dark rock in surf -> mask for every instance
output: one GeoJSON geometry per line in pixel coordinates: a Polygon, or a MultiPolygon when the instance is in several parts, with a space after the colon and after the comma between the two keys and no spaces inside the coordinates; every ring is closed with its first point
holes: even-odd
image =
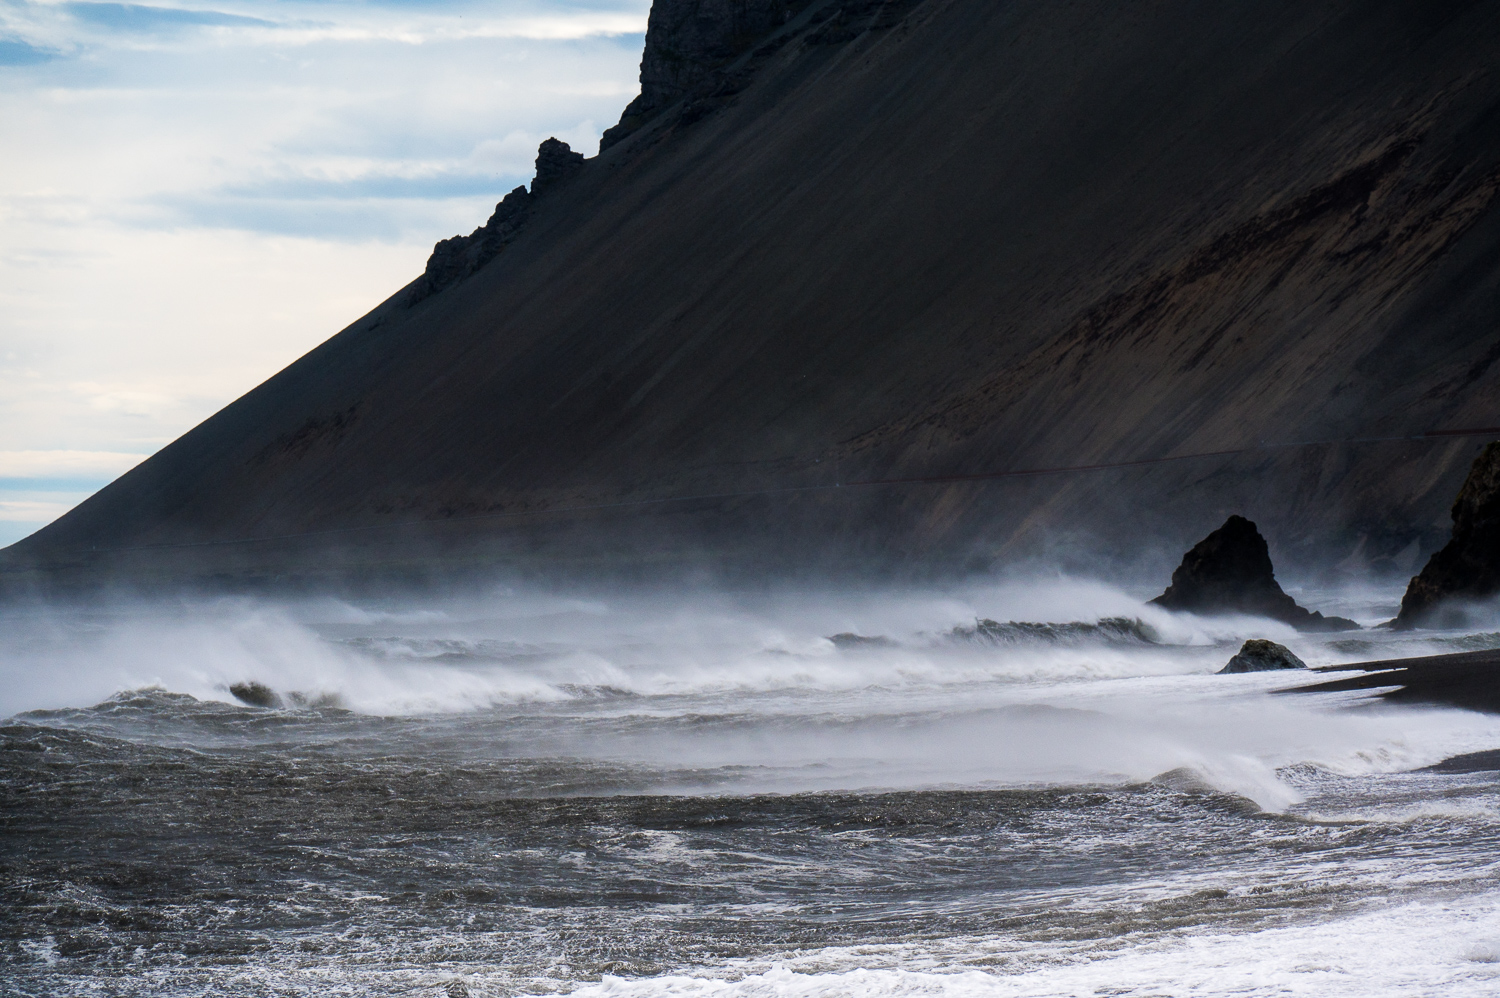
{"type": "Polygon", "coordinates": [[[1240,650],[1217,674],[1232,674],[1306,668],[1306,664],[1282,644],[1263,639],[1250,639],[1243,644],[1240,650]]]}
{"type": "Polygon", "coordinates": [[[887,648],[896,646],[896,642],[884,636],[866,636],[851,632],[843,632],[833,635],[828,638],[836,647],[842,650],[865,648],[887,648]]]}
{"type": "Polygon", "coordinates": [[[973,627],[957,626],[949,634],[950,638],[966,642],[1000,645],[1031,643],[1058,644],[1109,643],[1140,644],[1159,644],[1161,639],[1154,628],[1137,618],[1110,617],[1100,619],[1096,622],[1077,621],[1061,623],[1014,621],[1001,622],[986,618],[978,618],[973,627]]]}
{"type": "Polygon", "coordinates": [[[275,708],[283,706],[282,698],[271,688],[261,683],[252,681],[236,683],[229,687],[229,691],[235,698],[248,705],[267,708],[275,708]]]}
{"type": "Polygon", "coordinates": [[[1327,617],[1299,606],[1277,583],[1267,544],[1253,522],[1234,514],[1218,529],[1187,551],[1164,594],[1149,602],[1165,608],[1202,614],[1243,613],[1282,621],[1304,631],[1336,631],[1360,629],[1354,621],[1338,617],[1327,617]]]}
{"type": "Polygon", "coordinates": [[[1461,613],[1454,605],[1457,601],[1486,599],[1500,593],[1500,441],[1488,444],[1475,461],[1452,506],[1453,531],[1450,542],[1432,556],[1419,574],[1411,579],[1394,624],[1399,629],[1461,622],[1461,613]]]}

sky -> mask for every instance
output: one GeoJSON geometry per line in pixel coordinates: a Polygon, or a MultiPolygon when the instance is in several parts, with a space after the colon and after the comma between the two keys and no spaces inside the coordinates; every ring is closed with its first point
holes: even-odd
{"type": "Polygon", "coordinates": [[[148,4],[0,1],[0,416],[0,546],[36,530],[363,314],[420,273],[435,241],[482,225],[504,192],[531,179],[537,143],[554,134],[589,156],[635,93],[649,0],[193,0],[148,4]]]}

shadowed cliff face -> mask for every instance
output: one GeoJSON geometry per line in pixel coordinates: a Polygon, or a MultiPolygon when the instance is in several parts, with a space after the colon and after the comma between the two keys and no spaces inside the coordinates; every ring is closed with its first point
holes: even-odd
{"type": "Polygon", "coordinates": [[[1360,562],[1437,549],[1446,530],[1445,511],[1483,437],[1457,433],[1500,424],[1500,77],[1500,7],[1483,3],[1314,2],[1131,5],[978,0],[776,3],[676,0],[653,10],[639,100],[603,153],[526,203],[525,222],[493,257],[416,304],[402,293],[7,555],[10,564],[131,565],[178,556],[223,572],[281,572],[291,563],[382,562],[544,563],[767,556],[777,565],[873,562],[941,572],[1080,545],[1091,552],[1178,551],[1235,511],[1250,514],[1277,543],[1278,566],[1360,562]]]}
{"type": "Polygon", "coordinates": [[[1489,443],[1475,461],[1452,507],[1452,539],[1427,562],[1419,574],[1410,581],[1395,626],[1403,628],[1441,622],[1442,615],[1450,610],[1462,615],[1457,603],[1488,599],[1500,592],[1500,442],[1489,443]]]}

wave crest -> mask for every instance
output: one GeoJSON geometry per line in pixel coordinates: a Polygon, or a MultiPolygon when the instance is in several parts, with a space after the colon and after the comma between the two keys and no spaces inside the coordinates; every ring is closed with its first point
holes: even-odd
{"type": "Polygon", "coordinates": [[[1092,623],[1081,621],[1054,623],[1014,621],[1000,622],[986,618],[979,618],[972,627],[957,626],[947,636],[952,640],[1003,646],[1027,644],[1075,645],[1101,643],[1105,644],[1158,645],[1163,643],[1161,635],[1155,628],[1138,618],[1106,617],[1092,623]]]}

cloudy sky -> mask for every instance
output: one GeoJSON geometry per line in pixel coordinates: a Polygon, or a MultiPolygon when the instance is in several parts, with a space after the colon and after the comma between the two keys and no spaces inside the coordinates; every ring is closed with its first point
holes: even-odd
{"type": "Polygon", "coordinates": [[[588,155],[634,94],[649,0],[174,0],[151,5],[0,0],[0,117],[5,134],[0,166],[0,546],[25,536],[335,332],[420,273],[434,241],[481,225],[503,192],[530,179],[537,143],[554,134],[588,155]]]}

